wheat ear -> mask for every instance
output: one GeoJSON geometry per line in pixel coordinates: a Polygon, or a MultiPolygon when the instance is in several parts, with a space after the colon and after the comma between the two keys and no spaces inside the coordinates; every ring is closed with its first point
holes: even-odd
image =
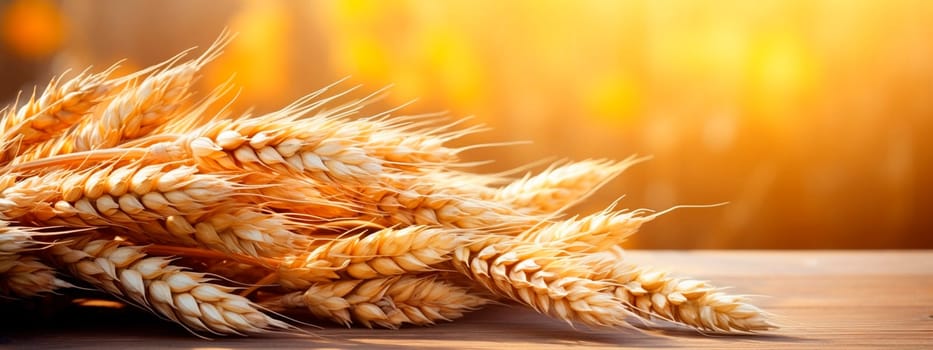
{"type": "Polygon", "coordinates": [[[457,249],[453,260],[455,268],[493,293],[530,307],[539,312],[569,322],[577,321],[592,326],[629,326],[625,319],[630,313],[612,293],[614,283],[590,279],[591,271],[579,262],[579,257],[557,247],[522,241],[511,237],[487,237],[483,240],[457,249]]]}
{"type": "Polygon", "coordinates": [[[31,237],[36,233],[34,229],[11,225],[3,220],[0,224],[0,297],[29,297],[52,292],[60,288],[70,287],[70,284],[58,278],[53,268],[39,260],[38,255],[48,244],[36,241],[31,237]]]}
{"type": "Polygon", "coordinates": [[[46,142],[31,150],[24,160],[33,160],[56,155],[114,147],[126,141],[141,137],[180,114],[191,93],[189,89],[195,80],[197,72],[205,65],[217,57],[225,42],[223,38],[198,58],[172,66],[177,57],[162,64],[166,67],[151,74],[137,83],[129,83],[106,104],[100,112],[76,125],[66,133],[46,142]]]}
{"type": "Polygon", "coordinates": [[[576,252],[595,252],[607,250],[618,246],[639,229],[641,225],[656,218],[656,214],[644,215],[649,211],[643,210],[615,210],[612,206],[601,212],[583,217],[576,217],[542,225],[517,236],[521,240],[529,242],[554,244],[559,242],[565,250],[576,252]]]}
{"type": "Polygon", "coordinates": [[[246,184],[252,184],[252,191],[254,195],[246,198],[264,206],[285,212],[301,213],[309,221],[328,223],[344,218],[374,217],[379,216],[378,212],[354,202],[350,196],[334,184],[323,184],[313,178],[290,176],[281,176],[277,174],[264,172],[253,172],[243,177],[242,182],[246,184]]]}
{"type": "Polygon", "coordinates": [[[448,261],[454,249],[465,242],[462,236],[449,230],[435,229],[417,226],[398,229],[388,228],[366,234],[358,234],[329,241],[313,249],[309,253],[287,258],[291,261],[280,266],[279,279],[282,286],[290,290],[305,289],[313,282],[342,278],[357,279],[369,279],[434,270],[433,266],[448,261]]]}
{"type": "Polygon", "coordinates": [[[293,221],[285,214],[266,211],[248,204],[232,203],[201,216],[175,215],[153,221],[141,222],[135,227],[116,230],[115,235],[128,236],[142,241],[189,247],[200,247],[227,253],[263,258],[278,258],[292,254],[296,250],[305,249],[313,239],[298,233],[303,224],[293,221]]]}
{"type": "Polygon", "coordinates": [[[72,227],[109,226],[123,229],[123,233],[148,241],[189,246],[203,246],[227,252],[263,256],[280,256],[297,247],[301,248],[306,246],[304,237],[293,232],[294,223],[283,214],[265,212],[255,207],[232,199],[241,186],[231,181],[230,175],[202,174],[195,167],[158,164],[144,166],[131,164],[113,167],[107,166],[80,172],[54,171],[42,176],[29,177],[16,181],[3,180],[13,183],[0,193],[0,216],[10,219],[26,218],[49,225],[59,225],[72,227]]]}
{"type": "Polygon", "coordinates": [[[282,173],[304,174],[323,181],[344,182],[359,182],[369,180],[385,172],[423,172],[428,168],[455,163],[457,150],[444,147],[444,143],[475,130],[469,129],[444,133],[445,127],[430,129],[417,128],[414,124],[387,119],[387,113],[368,118],[352,119],[346,118],[359,112],[368,98],[325,109],[326,104],[342,94],[319,100],[314,99],[322,94],[324,89],[306,97],[279,111],[259,116],[213,121],[193,132],[184,131],[189,135],[178,142],[197,158],[202,166],[217,169],[235,170],[244,168],[258,170],[273,169],[282,173]]]}
{"type": "Polygon", "coordinates": [[[572,219],[547,225],[520,235],[519,239],[546,245],[559,244],[564,250],[583,254],[576,262],[589,268],[592,273],[589,278],[612,283],[611,292],[634,314],[647,318],[656,317],[704,330],[728,332],[734,330],[743,331],[766,330],[774,327],[767,319],[765,313],[741,297],[727,295],[704,282],[671,278],[665,273],[634,265],[626,261],[619,245],[645,222],[652,220],[656,215],[642,216],[643,211],[614,211],[610,208],[605,211],[579,219],[572,219]]]}
{"type": "Polygon", "coordinates": [[[61,288],[71,287],[72,285],[58,278],[54,269],[41,261],[36,256],[19,254],[0,255],[0,297],[10,297],[19,298],[30,297],[53,292],[61,288]]]}
{"type": "Polygon", "coordinates": [[[453,184],[434,181],[420,181],[421,177],[415,175],[399,174],[384,174],[379,182],[357,187],[355,192],[349,192],[353,202],[368,208],[375,208],[382,215],[373,220],[386,226],[401,225],[420,225],[467,229],[476,229],[489,232],[516,233],[526,230],[543,220],[543,216],[523,213],[517,208],[500,203],[466,195],[453,184]]]}
{"type": "Polygon", "coordinates": [[[612,282],[616,284],[612,292],[618,298],[634,313],[646,319],[657,318],[677,323],[705,331],[726,332],[759,331],[777,328],[768,318],[768,314],[752,304],[747,303],[747,299],[742,296],[730,295],[704,281],[671,277],[666,272],[632,264],[625,259],[621,249],[617,248],[605,252],[594,254],[582,263],[593,268],[595,278],[612,282]]]}
{"type": "Polygon", "coordinates": [[[157,314],[181,325],[190,331],[222,335],[235,334],[260,334],[275,330],[291,329],[286,323],[272,318],[260,311],[257,306],[245,298],[231,293],[233,289],[212,283],[201,273],[192,272],[171,264],[171,258],[153,256],[147,257],[140,247],[124,245],[120,242],[111,240],[80,240],[65,244],[58,244],[49,249],[53,257],[76,277],[128,302],[157,314]]]}
{"type": "Polygon", "coordinates": [[[200,173],[195,167],[170,164],[158,164],[146,165],[136,162],[128,164],[102,164],[90,169],[78,171],[66,170],[52,171],[36,176],[8,175],[17,178],[0,193],[0,214],[9,219],[16,218],[29,214],[39,220],[49,220],[53,217],[66,218],[74,216],[88,225],[125,225],[180,215],[200,216],[222,203],[228,202],[239,186],[230,180],[232,176],[200,173]]]}
{"type": "Polygon", "coordinates": [[[305,291],[286,294],[274,301],[277,306],[292,308],[307,308],[318,317],[348,326],[356,322],[368,327],[379,326],[387,328],[398,328],[404,324],[429,325],[441,320],[448,321],[461,317],[466,312],[488,303],[488,299],[468,293],[466,289],[431,277],[403,275],[399,276],[367,280],[344,280],[314,284],[305,291]]]}
{"type": "Polygon", "coordinates": [[[632,158],[622,161],[600,160],[588,160],[562,165],[554,165],[536,176],[528,175],[494,192],[493,197],[496,201],[507,203],[534,213],[551,213],[558,212],[585,199],[604,184],[638,161],[632,158]]]}
{"type": "Polygon", "coordinates": [[[39,97],[34,95],[22,107],[11,106],[0,124],[0,133],[4,140],[16,140],[4,154],[3,161],[8,161],[35,144],[50,139],[69,127],[79,122],[114,89],[118,82],[107,79],[116,66],[99,73],[91,74],[84,72],[69,80],[62,83],[62,77],[54,78],[39,97]]]}

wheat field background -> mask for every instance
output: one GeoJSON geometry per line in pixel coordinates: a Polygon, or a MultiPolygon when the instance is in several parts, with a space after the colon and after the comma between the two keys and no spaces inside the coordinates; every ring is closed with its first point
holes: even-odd
{"type": "Polygon", "coordinates": [[[13,0],[0,3],[0,95],[6,102],[48,80],[55,71],[105,66],[124,57],[127,72],[159,62],[190,46],[206,47],[224,27],[240,35],[200,80],[205,88],[230,79],[243,88],[238,104],[268,112],[320,87],[349,76],[343,86],[362,84],[364,93],[392,84],[389,94],[372,109],[379,111],[418,99],[403,112],[411,114],[446,111],[452,119],[474,116],[467,124],[486,124],[493,130],[463,139],[463,144],[527,141],[531,144],[482,149],[465,154],[467,160],[497,160],[479,168],[483,171],[507,170],[542,159],[624,158],[632,154],[651,155],[653,159],[630,169],[576,211],[584,213],[601,209],[625,192],[622,207],[663,209],[682,204],[731,203],[717,208],[677,210],[653,222],[631,239],[633,248],[933,248],[933,152],[933,47],[933,3],[926,1],[580,1],[398,1],[295,2],[291,1],[73,1],[13,0]]]}

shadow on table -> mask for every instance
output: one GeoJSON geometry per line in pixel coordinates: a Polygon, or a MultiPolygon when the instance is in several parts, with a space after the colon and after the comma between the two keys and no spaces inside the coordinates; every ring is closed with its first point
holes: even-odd
{"type": "Polygon", "coordinates": [[[77,306],[72,303],[61,303],[53,300],[40,303],[0,303],[4,315],[0,319],[0,347],[45,348],[148,348],[326,348],[359,349],[426,349],[460,347],[497,349],[524,345],[579,346],[619,346],[649,348],[680,347],[702,342],[708,347],[715,347],[719,341],[736,342],[752,342],[764,345],[779,343],[800,343],[808,340],[773,334],[731,335],[702,334],[695,331],[674,326],[649,329],[594,329],[571,326],[524,309],[498,306],[475,312],[451,323],[444,323],[431,327],[405,327],[398,330],[345,328],[335,325],[326,325],[319,329],[307,327],[308,335],[277,334],[250,338],[232,337],[204,340],[191,335],[182,328],[131,307],[119,308],[77,306]]]}

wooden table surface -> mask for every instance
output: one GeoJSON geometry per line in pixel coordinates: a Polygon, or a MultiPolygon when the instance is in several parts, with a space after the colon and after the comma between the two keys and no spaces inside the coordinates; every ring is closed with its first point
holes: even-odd
{"type": "Polygon", "coordinates": [[[461,319],[433,327],[392,330],[348,329],[331,327],[313,331],[318,337],[225,338],[206,341],[193,337],[173,326],[129,310],[100,312],[74,312],[39,322],[14,323],[21,315],[3,314],[4,326],[0,327],[0,348],[135,348],[223,349],[242,348],[398,349],[432,349],[451,348],[500,349],[613,348],[799,348],[808,349],[845,348],[933,348],[933,251],[640,251],[630,253],[633,260],[673,270],[679,275],[711,280],[717,285],[734,287],[732,293],[755,295],[755,303],[778,316],[782,329],[757,335],[728,336],[707,335],[670,325],[647,331],[576,328],[517,307],[494,307],[472,313],[461,319]]]}

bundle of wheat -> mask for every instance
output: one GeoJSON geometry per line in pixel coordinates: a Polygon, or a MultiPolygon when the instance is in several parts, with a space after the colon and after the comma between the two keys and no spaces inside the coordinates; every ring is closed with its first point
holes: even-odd
{"type": "Polygon", "coordinates": [[[229,87],[223,85],[198,101],[190,90],[199,70],[220,54],[230,36],[224,36],[201,56],[185,61],[183,55],[130,76],[112,79],[113,69],[53,80],[43,93],[3,111],[0,186],[0,295],[8,299],[31,297],[80,285],[94,288],[174,322],[201,336],[296,331],[294,324],[277,317],[279,310],[306,309],[309,316],[342,324],[396,328],[406,324],[427,325],[456,318],[491,301],[517,303],[558,319],[595,326],[626,326],[632,317],[664,319],[705,331],[744,332],[774,328],[763,311],[704,282],[679,279],[627,262],[619,244],[658,214],[612,209],[581,218],[561,218],[562,212],[637,161],[594,160],[555,165],[538,175],[515,179],[465,172],[457,154],[467,149],[447,147],[448,141],[473,131],[432,127],[432,120],[418,117],[356,116],[367,99],[336,105],[322,90],[276,112],[255,116],[211,111],[230,102],[229,87]]]}

